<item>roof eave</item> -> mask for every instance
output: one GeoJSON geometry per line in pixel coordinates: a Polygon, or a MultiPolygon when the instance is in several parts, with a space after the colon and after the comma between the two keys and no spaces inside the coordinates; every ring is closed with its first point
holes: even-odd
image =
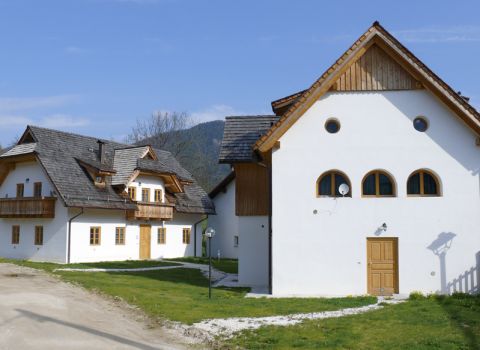
{"type": "Polygon", "coordinates": [[[356,61],[374,42],[385,48],[386,46],[391,51],[396,52],[399,57],[392,57],[397,60],[403,58],[404,62],[398,62],[413,75],[418,77],[436,96],[452,110],[476,133],[480,135],[480,115],[473,107],[437,76],[377,22],[375,22],[338,60],[297,99],[278,122],[254,144],[253,149],[261,152],[265,152],[272,148],[276,142],[301,115],[321,96],[326,93],[336,80],[351,63],[356,61]],[[412,74],[413,69],[416,74],[412,74]],[[403,57],[407,56],[410,60],[403,57]]]}

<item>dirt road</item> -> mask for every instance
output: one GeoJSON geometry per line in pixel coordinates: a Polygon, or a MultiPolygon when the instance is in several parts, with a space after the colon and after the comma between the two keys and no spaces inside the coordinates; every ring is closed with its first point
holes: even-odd
{"type": "Polygon", "coordinates": [[[146,350],[169,349],[187,349],[187,338],[183,337],[179,331],[165,329],[160,327],[151,328],[138,311],[130,310],[124,306],[57,279],[43,272],[10,264],[0,264],[0,349],[52,349],[139,349],[146,350]]]}

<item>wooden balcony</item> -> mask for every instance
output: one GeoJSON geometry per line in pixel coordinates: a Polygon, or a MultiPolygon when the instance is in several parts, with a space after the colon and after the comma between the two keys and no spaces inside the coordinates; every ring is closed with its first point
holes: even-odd
{"type": "Polygon", "coordinates": [[[0,218],[55,218],[55,207],[56,197],[23,197],[21,198],[0,198],[0,218]]]}
{"type": "Polygon", "coordinates": [[[134,211],[127,211],[127,219],[130,220],[136,219],[145,220],[169,220],[173,219],[173,211],[174,205],[165,203],[154,203],[136,202],[138,209],[134,211]]]}

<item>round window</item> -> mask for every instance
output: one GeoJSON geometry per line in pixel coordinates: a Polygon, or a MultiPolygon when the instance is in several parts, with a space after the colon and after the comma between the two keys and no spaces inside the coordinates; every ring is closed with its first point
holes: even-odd
{"type": "Polygon", "coordinates": [[[329,119],[325,124],[325,129],[330,133],[337,133],[340,129],[340,124],[337,120],[333,119],[329,119]]]}
{"type": "Polygon", "coordinates": [[[420,132],[425,132],[428,128],[428,123],[426,119],[422,117],[416,117],[413,122],[413,125],[416,130],[420,132]]]}

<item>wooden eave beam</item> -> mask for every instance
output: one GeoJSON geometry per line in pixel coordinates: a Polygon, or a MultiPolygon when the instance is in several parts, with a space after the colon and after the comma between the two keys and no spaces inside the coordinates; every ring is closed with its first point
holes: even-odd
{"type": "Polygon", "coordinates": [[[356,62],[370,47],[374,43],[373,39],[376,34],[376,30],[368,33],[361,43],[356,48],[347,50],[347,57],[339,59],[338,66],[334,68],[333,66],[324,73],[323,81],[319,83],[317,88],[310,92],[309,89],[304,93],[306,99],[296,107],[296,103],[292,104],[293,111],[287,111],[286,115],[287,115],[281,125],[272,130],[271,134],[267,136],[265,140],[258,142],[254,147],[263,153],[274,147],[275,143],[322,95],[324,95],[337,80],[337,78],[345,72],[349,68],[352,63],[356,62]]]}
{"type": "Polygon", "coordinates": [[[161,178],[164,182],[165,183],[165,187],[170,189],[172,193],[182,193],[184,192],[183,185],[175,174],[163,173],[156,172],[152,171],[148,171],[136,170],[138,173],[131,177],[131,178],[128,183],[132,182],[133,181],[140,175],[144,175],[157,177],[161,178]]]}

